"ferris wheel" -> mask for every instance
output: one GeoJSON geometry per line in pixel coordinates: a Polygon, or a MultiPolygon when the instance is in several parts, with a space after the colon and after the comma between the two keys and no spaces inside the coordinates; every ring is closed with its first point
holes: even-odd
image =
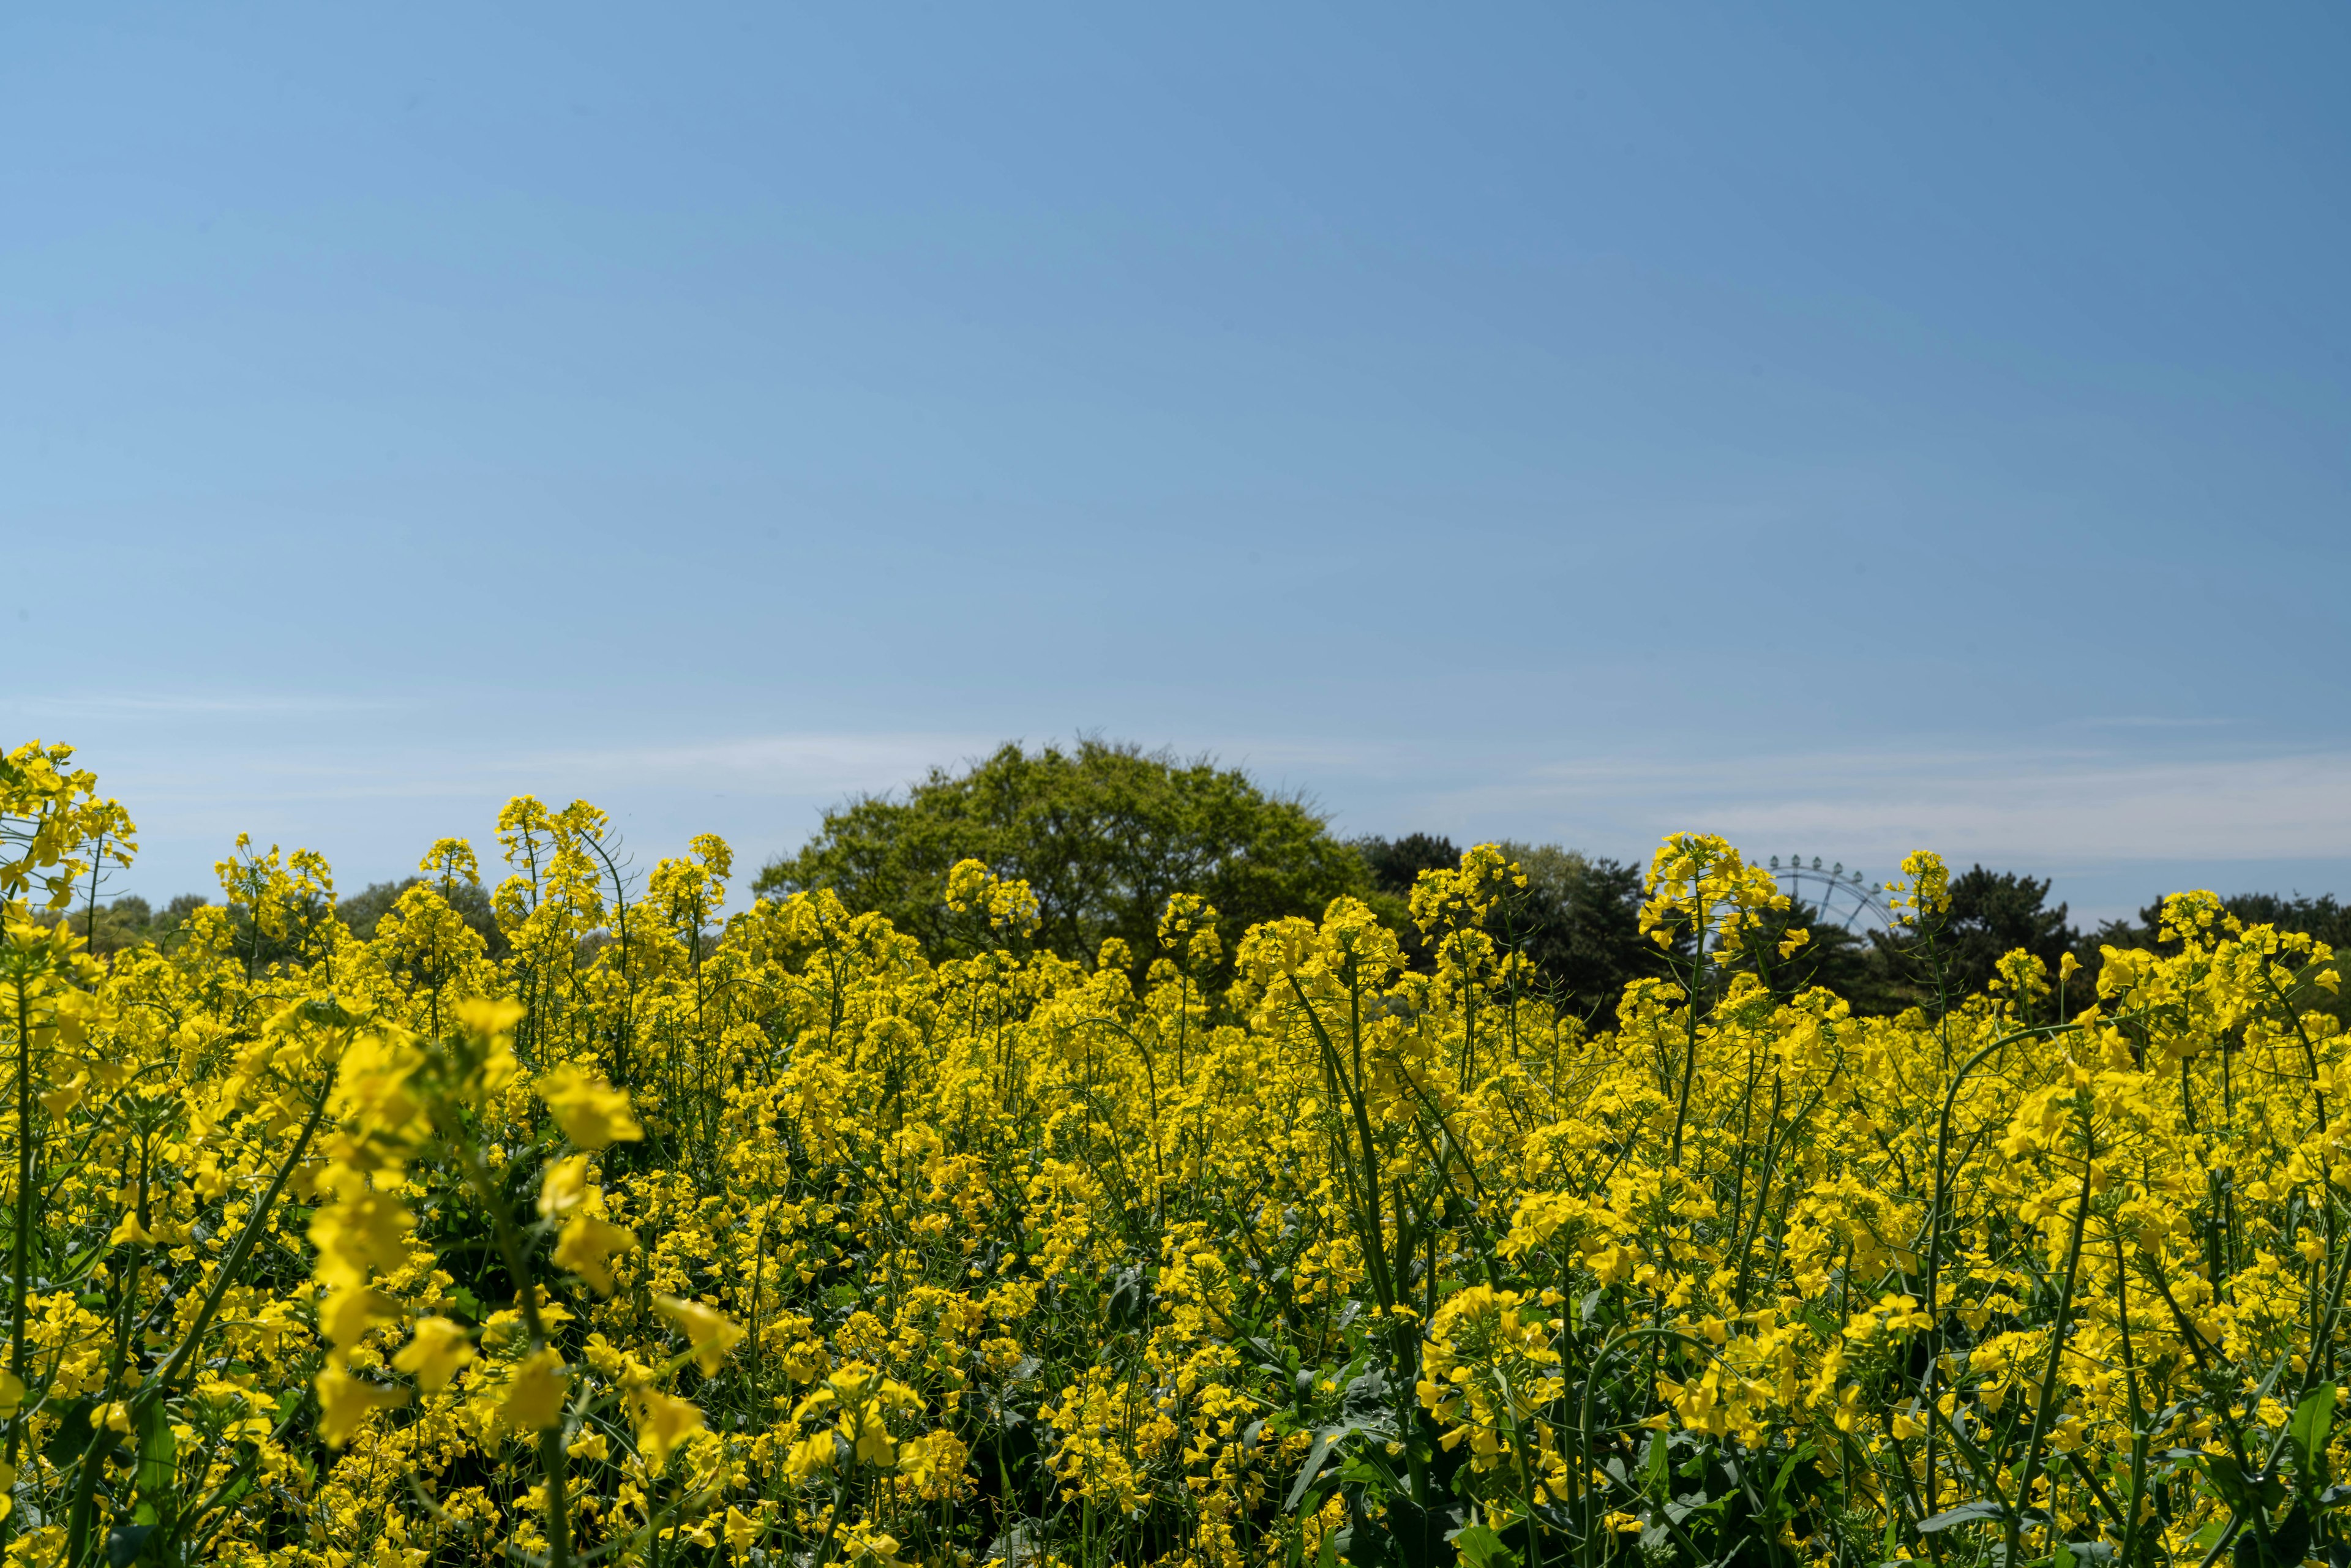
{"type": "Polygon", "coordinates": [[[1785,862],[1777,854],[1770,858],[1769,867],[1785,894],[1815,909],[1818,924],[1835,924],[1857,935],[1872,930],[1893,930],[1897,921],[1877,887],[1858,870],[1848,871],[1840,862],[1824,867],[1821,857],[1789,856],[1785,862]]]}

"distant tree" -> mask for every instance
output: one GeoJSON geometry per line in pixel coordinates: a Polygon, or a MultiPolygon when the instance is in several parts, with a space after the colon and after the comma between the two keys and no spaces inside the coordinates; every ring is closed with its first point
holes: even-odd
{"type": "Polygon", "coordinates": [[[1993,977],[1998,960],[2020,947],[2043,961],[2053,984],[2064,956],[2083,947],[2083,936],[2067,920],[2067,904],[2047,905],[2052,881],[2015,873],[1993,873],[1979,864],[1951,880],[1949,907],[1933,934],[1932,957],[1924,935],[1908,932],[1874,934],[1875,951],[1888,988],[1886,1010],[1904,1005],[1935,1006],[1938,998],[1937,964],[1940,974],[1940,994],[1954,1002],[1982,990],[1993,977]]]}
{"type": "Polygon", "coordinates": [[[1760,925],[1741,936],[1739,955],[1728,963],[1730,968],[1750,970],[1761,976],[1774,991],[1790,997],[1812,988],[1824,988],[1844,1000],[1855,1014],[1884,1014],[1898,1010],[1907,1000],[1889,978],[1888,967],[1870,941],[1838,924],[1825,920],[1817,905],[1794,898],[1785,909],[1765,914],[1760,925]],[[1797,928],[1807,933],[1805,940],[1784,955],[1779,951],[1786,937],[1797,928]]]}
{"type": "MultiPolygon", "coordinates": [[[[1486,924],[1500,945],[1529,958],[1536,969],[1536,987],[1560,1008],[1606,1027],[1625,982],[1666,972],[1662,955],[1637,930],[1644,874],[1634,865],[1556,846],[1506,841],[1497,846],[1527,874],[1527,886],[1507,893],[1486,924]]],[[[1409,896],[1421,872],[1457,868],[1462,853],[1446,835],[1416,832],[1393,839],[1369,836],[1353,841],[1372,883],[1369,903],[1399,936],[1407,960],[1419,968],[1432,960],[1409,914],[1409,896]]]]}
{"type": "MultiPolygon", "coordinates": [[[[2247,926],[2267,924],[2282,931],[2308,935],[2340,951],[2351,946],[2351,909],[2338,903],[2331,894],[2315,897],[2254,893],[2232,895],[2222,899],[2224,908],[2247,926]]],[[[2160,916],[2160,904],[2141,915],[2151,925],[2160,916]]]]}
{"type": "Polygon", "coordinates": [[[1458,867],[1460,852],[1448,837],[1416,832],[1395,840],[1366,836],[1351,841],[1364,862],[1373,889],[1381,893],[1407,898],[1421,871],[1449,870],[1458,867]]]}
{"type": "Polygon", "coordinates": [[[1139,970],[1155,956],[1156,923],[1171,894],[1196,892],[1216,906],[1227,955],[1249,925],[1289,915],[1320,916],[1332,897],[1367,891],[1365,863],[1302,799],[1268,793],[1239,770],[1087,738],[1069,751],[1052,746],[1032,753],[1013,743],[958,773],[936,768],[901,798],[867,795],[826,813],[820,831],[795,855],[768,864],[753,884],[764,895],[829,886],[853,911],[879,911],[938,955],[954,955],[964,939],[943,904],[947,873],[960,859],[978,859],[1000,877],[1027,879],[1040,902],[1040,944],[1073,960],[1092,961],[1106,937],[1124,940],[1139,970]]]}
{"type": "MultiPolygon", "coordinates": [[[[2222,897],[2222,907],[2247,927],[2264,924],[2282,931],[2311,936],[2339,953],[2351,952],[2351,910],[2328,894],[2316,896],[2249,893],[2222,897]]],[[[2161,942],[2162,904],[2158,900],[2141,908],[2137,923],[2110,919],[2081,943],[2083,965],[2095,970],[2100,946],[2177,952],[2179,944],[2161,942]]],[[[2307,1003],[2351,1024],[2351,988],[2342,988],[2331,994],[2320,991],[2307,1003]]]]}
{"type": "Polygon", "coordinates": [[[1369,884],[1362,895],[1384,925],[1396,934],[1408,966],[1425,969],[1432,960],[1409,912],[1411,890],[1422,871],[1457,869],[1460,852],[1447,836],[1417,832],[1395,840],[1374,836],[1359,837],[1348,842],[1363,861],[1369,884]]]}
{"type": "Polygon", "coordinates": [[[92,955],[104,957],[132,947],[163,942],[183,924],[188,915],[206,902],[200,894],[184,894],[175,897],[159,913],[147,899],[137,894],[124,894],[105,904],[85,904],[61,913],[37,912],[34,918],[47,925],[61,920],[84,937],[92,955]]]}
{"type": "MultiPolygon", "coordinates": [[[[2338,949],[2351,945],[2351,910],[2328,894],[2316,896],[2249,893],[2222,897],[2222,907],[2244,925],[2269,925],[2282,931],[2308,935],[2338,949]]],[[[2096,932],[2096,940],[2114,946],[2157,948],[2177,946],[2159,942],[2163,904],[2158,900],[2141,908],[2137,922],[2107,921],[2096,932]]]]}
{"type": "Polygon", "coordinates": [[[1506,897],[1489,924],[1499,942],[1529,958],[1556,1004],[1603,1027],[1613,1027],[1616,1001],[1630,980],[1665,973],[1664,954],[1639,933],[1638,917],[1643,900],[1643,873],[1638,866],[1550,844],[1537,845],[1507,841],[1498,847],[1527,874],[1527,886],[1506,897]]]}
{"type": "MultiPolygon", "coordinates": [[[[424,883],[421,876],[411,875],[404,878],[371,883],[356,894],[337,899],[335,914],[360,940],[371,940],[383,915],[391,910],[403,893],[424,883]]],[[[453,878],[435,886],[469,927],[483,937],[491,959],[502,958],[509,949],[506,935],[496,920],[489,893],[477,884],[453,878]]]]}

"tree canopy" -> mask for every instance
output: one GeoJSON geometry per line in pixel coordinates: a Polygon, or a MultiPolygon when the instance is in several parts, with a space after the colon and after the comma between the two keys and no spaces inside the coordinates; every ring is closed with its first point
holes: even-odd
{"type": "Polygon", "coordinates": [[[2092,973],[2098,962],[2096,940],[2087,940],[2069,923],[2067,904],[2047,905],[2052,881],[2015,873],[1992,872],[1979,863],[1950,880],[1949,905],[1933,929],[1932,961],[1919,933],[1875,933],[1873,938],[1877,974],[1873,995],[1847,995],[1860,1011],[1890,1012],[1914,1003],[1935,1010],[1945,1000],[1978,994],[1991,982],[2000,959],[2021,947],[2041,960],[2053,979],[2069,951],[2092,973]]]}
{"type": "Polygon", "coordinates": [[[1238,769],[1088,738],[1070,750],[1050,746],[1033,753],[1011,743],[958,773],[936,768],[901,798],[875,795],[852,800],[825,815],[820,831],[796,855],[769,863],[754,883],[762,894],[830,887],[852,911],[882,913],[935,954],[958,952],[969,936],[944,906],[948,871],[961,859],[977,859],[998,876],[1027,880],[1040,905],[1037,942],[1073,960],[1092,960],[1108,937],[1124,940],[1138,968],[1156,955],[1156,924],[1172,894],[1197,893],[1216,907],[1227,953],[1249,925],[1290,915],[1320,917],[1331,898],[1369,888],[1364,862],[1303,799],[1267,792],[1238,769]]]}
{"type": "Polygon", "coordinates": [[[1638,932],[1638,917],[1643,897],[1640,868],[1605,857],[1593,857],[1556,845],[1506,841],[1498,847],[1526,873],[1527,885],[1506,899],[1492,925],[1499,939],[1527,956],[1562,1007],[1609,1027],[1625,984],[1634,979],[1664,972],[1659,951],[1638,932]]]}

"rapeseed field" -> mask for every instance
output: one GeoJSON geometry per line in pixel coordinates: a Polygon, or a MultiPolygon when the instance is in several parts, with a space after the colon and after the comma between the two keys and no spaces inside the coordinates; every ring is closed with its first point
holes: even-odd
{"type": "MultiPolygon", "coordinates": [[[[2336,1176],[2351,1091],[2325,946],[2234,920],[2206,893],[2167,901],[2163,945],[2053,975],[2019,953],[1989,991],[1880,1019],[1782,982],[1802,956],[1774,882],[1719,838],[1677,834],[1656,852],[1642,922],[1679,977],[1635,983],[1607,1018],[1562,1017],[1484,924],[1516,870],[1489,846],[1418,882],[1416,966],[1363,903],[1253,928],[1228,952],[1198,898],[1170,900],[1153,950],[1074,964],[1035,947],[1030,892],[966,861],[942,892],[979,956],[932,963],[910,937],[820,892],[730,904],[728,846],[708,836],[632,883],[601,811],[517,799],[497,820],[495,870],[445,839],[365,941],[339,921],[326,863],[238,841],[212,904],[166,942],[94,957],[70,918],[136,833],[65,747],[25,746],[0,764],[0,1054],[5,1054],[5,1558],[9,1564],[1873,1564],[1895,1563],[2266,1568],[2349,1561],[2335,1426],[2351,1244],[2336,1176]],[[496,945],[457,905],[487,891],[496,945]]],[[[1892,892],[1930,969],[1947,874],[1922,852],[1892,892]]]]}

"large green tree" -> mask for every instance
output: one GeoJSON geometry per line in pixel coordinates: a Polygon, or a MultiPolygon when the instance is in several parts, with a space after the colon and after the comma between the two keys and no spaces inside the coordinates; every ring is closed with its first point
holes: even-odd
{"type": "Polygon", "coordinates": [[[1290,915],[1319,917],[1332,897],[1367,890],[1364,862],[1302,799],[1266,792],[1239,770],[1090,738],[1067,750],[1050,746],[1033,753],[1011,743],[959,773],[937,768],[903,795],[856,798],[825,815],[821,830],[798,854],[768,864],[754,883],[763,894],[829,887],[852,910],[881,912],[938,955],[957,953],[970,934],[943,905],[948,870],[960,860],[977,858],[998,876],[1028,880],[1040,903],[1040,943],[1070,958],[1090,961],[1106,937],[1126,941],[1139,968],[1155,956],[1156,922],[1171,894],[1197,893],[1217,907],[1227,954],[1248,925],[1290,915]]]}

